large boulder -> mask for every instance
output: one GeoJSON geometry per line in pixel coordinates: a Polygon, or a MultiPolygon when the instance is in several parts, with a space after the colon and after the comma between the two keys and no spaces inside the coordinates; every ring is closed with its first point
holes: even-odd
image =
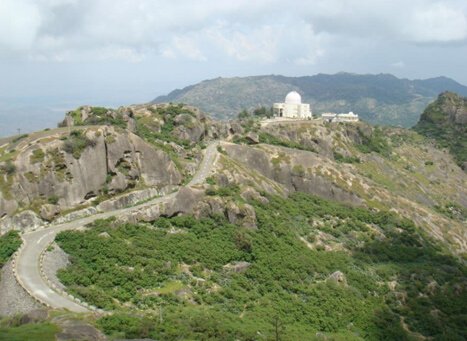
{"type": "Polygon", "coordinates": [[[170,217],[180,214],[192,213],[194,208],[198,203],[205,195],[204,190],[196,189],[188,187],[182,187],[171,202],[167,206],[165,214],[170,217]]]}
{"type": "Polygon", "coordinates": [[[30,210],[26,210],[16,215],[9,217],[5,217],[0,220],[0,236],[10,230],[18,230],[22,232],[26,232],[31,231],[44,225],[44,221],[40,219],[36,213],[30,210]]]}
{"type": "Polygon", "coordinates": [[[45,321],[48,317],[48,311],[45,309],[35,309],[21,316],[19,321],[21,325],[32,323],[36,323],[45,321]]]}
{"type": "Polygon", "coordinates": [[[60,207],[57,205],[50,204],[46,204],[41,207],[40,214],[41,218],[45,220],[50,222],[51,221],[60,213],[60,207]]]}

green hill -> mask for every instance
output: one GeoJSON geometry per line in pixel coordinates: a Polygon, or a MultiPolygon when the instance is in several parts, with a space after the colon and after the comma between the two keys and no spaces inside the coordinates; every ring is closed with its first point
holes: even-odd
{"type": "Polygon", "coordinates": [[[275,102],[282,102],[288,91],[297,90],[302,96],[303,101],[311,104],[313,112],[317,114],[328,111],[343,112],[353,111],[357,113],[365,120],[372,124],[393,125],[407,127],[413,126],[418,120],[420,114],[430,101],[435,99],[438,94],[444,91],[454,91],[467,97],[467,88],[451,79],[444,77],[440,77],[423,80],[416,80],[400,79],[388,74],[368,75],[361,75],[346,73],[340,73],[332,75],[322,74],[300,77],[289,77],[273,75],[263,76],[225,78],[218,78],[201,82],[156,98],[153,103],[172,102],[180,102],[196,106],[218,119],[226,119],[235,117],[242,109],[251,110],[259,106],[269,107],[275,102]]]}
{"type": "Polygon", "coordinates": [[[441,148],[448,148],[455,158],[458,164],[465,169],[467,168],[467,98],[458,95],[450,92],[445,92],[440,95],[435,102],[431,103],[425,110],[421,116],[420,120],[414,128],[419,133],[428,137],[435,139],[441,148]]]}

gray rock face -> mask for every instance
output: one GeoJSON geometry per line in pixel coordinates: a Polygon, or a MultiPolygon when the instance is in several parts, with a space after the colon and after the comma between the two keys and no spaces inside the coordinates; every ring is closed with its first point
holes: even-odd
{"type": "Polygon", "coordinates": [[[256,220],[256,216],[254,208],[251,205],[247,204],[242,205],[238,205],[233,202],[229,202],[226,206],[225,211],[226,209],[226,215],[230,223],[240,225],[247,228],[253,229],[257,229],[256,220]]]}
{"type": "Polygon", "coordinates": [[[20,324],[22,325],[32,323],[36,323],[45,321],[48,317],[48,311],[44,309],[36,309],[31,311],[30,311],[22,316],[21,316],[20,320],[20,324]]]}
{"type": "Polygon", "coordinates": [[[250,132],[245,136],[248,141],[252,144],[258,144],[259,142],[259,136],[258,134],[253,132],[250,132]]]}
{"type": "Polygon", "coordinates": [[[204,190],[200,190],[192,188],[182,187],[174,199],[167,207],[165,214],[170,217],[180,214],[187,213],[191,213],[200,200],[204,197],[204,190]]]}
{"type": "Polygon", "coordinates": [[[174,119],[176,126],[173,132],[173,135],[182,140],[190,141],[191,143],[195,143],[201,140],[205,133],[205,128],[201,121],[192,116],[188,114],[180,114],[174,119]]]}
{"type": "Polygon", "coordinates": [[[40,214],[41,218],[49,222],[53,220],[55,216],[59,214],[60,210],[59,206],[50,204],[46,204],[41,207],[40,214]]]}
{"type": "Polygon", "coordinates": [[[59,224],[62,223],[68,222],[76,219],[91,215],[98,213],[98,210],[94,207],[90,207],[72,212],[69,213],[61,217],[57,218],[54,222],[59,224]]]}
{"type": "MultiPolygon", "coordinates": [[[[142,182],[147,186],[161,188],[167,186],[180,184],[182,177],[175,164],[165,152],[154,148],[137,136],[131,133],[125,132],[113,127],[104,127],[98,128],[92,127],[82,131],[82,135],[89,141],[88,145],[79,152],[78,157],[65,151],[63,142],[57,136],[27,145],[19,153],[14,163],[16,170],[8,190],[8,196],[0,191],[0,216],[12,215],[20,203],[26,207],[33,204],[42,208],[41,215],[45,220],[51,220],[60,210],[72,208],[87,203],[91,199],[103,193],[104,189],[110,194],[115,194],[133,187],[142,182]],[[52,198],[60,198],[56,206],[45,204],[52,198]]],[[[24,215],[15,219],[20,220],[25,219],[24,215]]]]}
{"type": "Polygon", "coordinates": [[[323,161],[318,156],[313,153],[304,151],[279,147],[271,147],[255,148],[239,145],[230,144],[225,146],[225,150],[229,156],[261,174],[283,185],[290,191],[300,191],[317,195],[329,199],[361,206],[363,200],[353,193],[347,192],[335,185],[331,180],[316,173],[307,170],[323,161]]]}
{"type": "Polygon", "coordinates": [[[136,204],[139,202],[158,196],[162,196],[167,194],[171,192],[176,187],[170,186],[161,189],[155,188],[150,188],[142,190],[131,192],[127,194],[121,195],[115,198],[108,200],[104,201],[97,206],[97,210],[105,212],[131,206],[136,204]]]}
{"type": "Polygon", "coordinates": [[[336,271],[330,275],[327,280],[330,281],[332,281],[338,284],[346,286],[347,284],[346,276],[340,271],[336,271]]]}
{"type": "Polygon", "coordinates": [[[5,233],[10,230],[18,230],[23,232],[27,232],[35,229],[44,225],[44,221],[39,218],[33,211],[28,210],[20,213],[14,216],[10,217],[5,217],[0,220],[0,235],[5,233]]]}
{"type": "Polygon", "coordinates": [[[66,317],[53,318],[52,322],[57,324],[61,327],[62,331],[56,335],[56,340],[59,341],[104,341],[108,339],[102,332],[98,330],[94,327],[87,323],[83,321],[66,317]]]}
{"type": "Polygon", "coordinates": [[[249,262],[243,261],[237,261],[239,262],[234,262],[227,264],[223,266],[223,269],[230,272],[234,272],[239,273],[244,272],[249,268],[251,264],[249,262]]]}

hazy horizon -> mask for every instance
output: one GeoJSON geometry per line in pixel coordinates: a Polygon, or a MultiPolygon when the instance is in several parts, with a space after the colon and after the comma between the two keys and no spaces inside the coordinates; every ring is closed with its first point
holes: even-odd
{"type": "Polygon", "coordinates": [[[294,1],[259,0],[252,3],[248,1],[200,1],[195,3],[184,0],[170,3],[145,0],[95,0],[3,0],[0,4],[0,110],[0,136],[15,134],[18,127],[25,131],[54,126],[67,110],[84,104],[116,106],[143,102],[209,78],[277,74],[288,76],[307,76],[319,73],[333,74],[342,71],[361,74],[390,73],[400,78],[419,79],[445,76],[467,85],[467,42],[467,2],[458,0],[434,1],[430,0],[402,1],[373,1],[317,0],[308,2],[294,1]]]}

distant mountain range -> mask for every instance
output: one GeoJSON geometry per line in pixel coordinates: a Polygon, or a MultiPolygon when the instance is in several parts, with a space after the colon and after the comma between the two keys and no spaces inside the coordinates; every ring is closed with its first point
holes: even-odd
{"type": "Polygon", "coordinates": [[[359,114],[361,118],[373,124],[390,125],[410,127],[416,124],[425,107],[438,96],[440,92],[451,91],[467,97],[467,87],[447,77],[439,77],[421,80],[400,79],[390,74],[364,75],[345,73],[338,73],[333,75],[323,74],[300,77],[288,77],[275,75],[211,79],[180,89],[174,90],[167,95],[155,98],[152,102],[157,103],[169,102],[190,104],[198,107],[218,119],[229,119],[234,117],[243,109],[251,110],[260,106],[270,107],[274,102],[282,102],[289,91],[296,90],[302,95],[303,102],[310,103],[314,114],[330,111],[335,112],[344,112],[353,111],[359,114]]]}

